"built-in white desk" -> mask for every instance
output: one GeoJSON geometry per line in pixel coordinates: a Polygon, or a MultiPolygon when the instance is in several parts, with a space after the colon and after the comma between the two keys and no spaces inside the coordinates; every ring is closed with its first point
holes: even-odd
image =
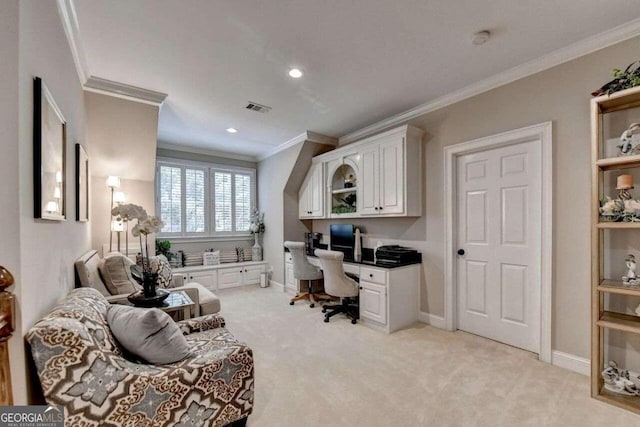
{"type": "MultiPolygon", "coordinates": [[[[360,276],[360,294],[359,299],[360,313],[360,322],[368,326],[390,333],[412,324],[418,321],[419,307],[419,293],[421,264],[413,264],[399,267],[387,268],[374,264],[344,262],[344,271],[360,276]]],[[[285,252],[285,289],[294,292],[299,289],[299,285],[293,276],[293,265],[290,253],[285,252]]],[[[308,256],[309,263],[320,267],[319,258],[308,256]]]]}

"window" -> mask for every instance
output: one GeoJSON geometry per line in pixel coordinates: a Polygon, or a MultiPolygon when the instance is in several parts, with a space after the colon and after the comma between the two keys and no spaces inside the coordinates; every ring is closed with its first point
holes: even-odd
{"type": "Polygon", "coordinates": [[[195,236],[210,237],[225,235],[248,234],[251,212],[255,204],[255,170],[250,169],[176,161],[162,159],[158,161],[156,186],[157,190],[157,209],[164,224],[161,234],[166,237],[174,236],[185,237],[195,236]]]}

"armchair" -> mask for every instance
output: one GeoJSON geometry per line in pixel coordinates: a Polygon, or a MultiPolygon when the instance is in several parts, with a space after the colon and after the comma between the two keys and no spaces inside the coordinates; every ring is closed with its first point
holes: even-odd
{"type": "Polygon", "coordinates": [[[109,328],[105,317],[110,304],[96,289],[83,288],[74,290],[52,312],[33,326],[27,336],[47,404],[64,406],[67,425],[100,426],[175,426],[198,425],[218,427],[226,425],[244,426],[253,406],[254,384],[254,367],[252,350],[235,339],[225,328],[224,319],[217,315],[208,315],[178,323],[190,345],[193,355],[182,361],[162,366],[140,364],[127,360],[109,328]]]}

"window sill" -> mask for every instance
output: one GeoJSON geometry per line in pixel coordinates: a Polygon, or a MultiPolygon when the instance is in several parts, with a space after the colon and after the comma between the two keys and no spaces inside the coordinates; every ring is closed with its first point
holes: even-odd
{"type": "Polygon", "coordinates": [[[250,241],[254,240],[253,234],[242,234],[240,235],[210,236],[167,236],[157,235],[157,240],[168,240],[173,243],[203,243],[210,242],[233,241],[250,241]]]}

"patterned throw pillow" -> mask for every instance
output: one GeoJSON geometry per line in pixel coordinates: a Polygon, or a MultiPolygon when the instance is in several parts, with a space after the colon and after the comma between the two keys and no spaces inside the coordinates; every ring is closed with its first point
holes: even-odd
{"type": "Polygon", "coordinates": [[[170,288],[172,283],[172,274],[171,267],[168,261],[164,255],[158,255],[150,258],[149,262],[150,262],[151,271],[158,274],[158,286],[161,288],[170,288]]]}

